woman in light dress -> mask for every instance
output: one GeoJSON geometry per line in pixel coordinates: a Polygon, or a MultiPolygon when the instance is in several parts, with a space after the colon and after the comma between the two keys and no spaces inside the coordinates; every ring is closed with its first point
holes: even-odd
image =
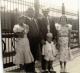
{"type": "Polygon", "coordinates": [[[19,24],[14,25],[13,31],[17,36],[17,38],[15,40],[15,47],[16,51],[15,60],[15,64],[20,65],[20,68],[25,69],[26,72],[28,71],[26,70],[25,67],[26,64],[30,64],[30,63],[34,62],[34,59],[30,50],[29,39],[28,41],[27,35],[29,31],[29,26],[26,24],[24,24],[24,18],[26,17],[22,16],[20,17],[19,18],[19,24]]]}
{"type": "Polygon", "coordinates": [[[70,58],[70,53],[69,55],[70,52],[69,47],[70,49],[69,42],[69,36],[70,32],[72,29],[72,25],[68,24],[67,23],[67,19],[65,15],[62,15],[60,19],[60,24],[56,23],[55,25],[58,32],[58,37],[59,35],[58,41],[59,45],[60,59],[60,63],[61,73],[67,73],[66,70],[66,64],[67,62],[70,58]]]}

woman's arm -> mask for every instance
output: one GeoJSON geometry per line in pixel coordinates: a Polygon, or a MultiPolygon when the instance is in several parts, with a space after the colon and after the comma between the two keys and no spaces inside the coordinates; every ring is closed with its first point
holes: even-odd
{"type": "Polygon", "coordinates": [[[24,32],[26,35],[29,31],[29,26],[26,24],[24,24],[24,29],[25,27],[24,32]]]}
{"type": "Polygon", "coordinates": [[[42,49],[42,53],[41,54],[43,59],[45,56],[45,46],[43,44],[42,49]]]}
{"type": "Polygon", "coordinates": [[[69,28],[69,34],[68,35],[69,39],[68,43],[68,47],[70,47],[70,41],[71,37],[69,36],[71,36],[72,26],[71,24],[68,24],[69,28]]]}

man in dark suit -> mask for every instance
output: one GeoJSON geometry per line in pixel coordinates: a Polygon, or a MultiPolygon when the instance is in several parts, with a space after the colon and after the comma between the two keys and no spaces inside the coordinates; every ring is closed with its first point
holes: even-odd
{"type": "Polygon", "coordinates": [[[34,63],[31,64],[33,70],[35,71],[35,61],[38,60],[39,60],[39,45],[40,41],[39,36],[40,38],[39,33],[39,29],[38,22],[34,15],[34,10],[31,8],[29,8],[27,12],[27,15],[29,19],[28,22],[26,19],[26,23],[28,23],[29,27],[29,31],[28,36],[30,44],[30,48],[33,56],[34,58],[34,63]]]}
{"type": "MultiPolygon", "coordinates": [[[[40,38],[41,40],[41,45],[45,44],[46,39],[46,35],[49,31],[50,32],[53,34],[53,42],[54,40],[56,44],[57,40],[57,31],[55,27],[55,23],[53,19],[51,18],[49,18],[48,13],[49,13],[49,9],[44,9],[46,10],[42,10],[43,14],[43,18],[37,22],[39,22],[40,38]]],[[[45,69],[45,60],[43,58],[45,56],[42,56],[42,68],[44,72],[45,69]]],[[[42,49],[42,46],[41,47],[42,49]]],[[[54,73],[55,73],[55,72],[54,71],[54,73]]]]}

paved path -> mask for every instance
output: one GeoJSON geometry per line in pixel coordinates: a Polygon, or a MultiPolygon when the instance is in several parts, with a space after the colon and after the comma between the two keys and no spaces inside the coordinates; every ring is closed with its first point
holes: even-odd
{"type": "MultiPolygon", "coordinates": [[[[79,53],[75,55],[76,56],[71,59],[73,60],[70,60],[67,64],[67,71],[70,73],[80,73],[80,51],[79,53]],[[79,54],[79,55],[78,56],[78,54],[79,54]]],[[[60,65],[58,63],[58,65],[54,67],[54,70],[58,73],[60,73],[60,65]]],[[[4,72],[7,73],[20,73],[18,72],[4,72]]],[[[25,72],[20,72],[23,73],[25,72]]],[[[38,69],[37,70],[38,72],[38,69]]]]}
{"type": "MultiPolygon", "coordinates": [[[[77,57],[74,59],[70,61],[67,63],[67,69],[69,73],[80,73],[80,56],[77,57]]],[[[57,73],[60,73],[60,66],[59,65],[54,68],[56,72],[57,71],[57,73]]],[[[17,72],[7,72],[7,73],[17,73],[17,72]]],[[[18,73],[20,73],[18,72],[18,73]]],[[[24,72],[23,73],[24,73],[24,72]]]]}
{"type": "MultiPolygon", "coordinates": [[[[67,71],[70,73],[80,73],[80,56],[76,57],[76,58],[72,60],[67,63],[67,71]]],[[[60,66],[59,65],[54,68],[56,72],[57,70],[57,73],[60,73],[60,66]]]]}

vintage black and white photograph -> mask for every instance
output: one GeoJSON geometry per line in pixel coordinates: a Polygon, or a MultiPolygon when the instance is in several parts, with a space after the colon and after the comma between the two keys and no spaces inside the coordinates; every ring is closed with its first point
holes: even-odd
{"type": "Polygon", "coordinates": [[[79,21],[80,14],[79,16],[80,11],[79,4],[80,3],[79,0],[0,0],[0,41],[1,39],[0,46],[1,52],[0,52],[2,64],[0,63],[3,70],[1,69],[3,72],[4,73],[80,73],[80,25],[79,21]]]}

